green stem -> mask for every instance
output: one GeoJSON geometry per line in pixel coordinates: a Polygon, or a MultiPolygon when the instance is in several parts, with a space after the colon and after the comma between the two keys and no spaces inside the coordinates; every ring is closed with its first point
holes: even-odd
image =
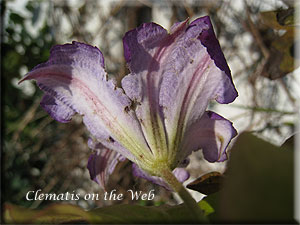
{"type": "Polygon", "coordinates": [[[195,200],[194,199],[181,183],[179,182],[170,169],[162,169],[160,174],[163,179],[171,186],[174,191],[176,191],[184,202],[186,207],[194,214],[199,221],[203,222],[207,222],[207,220],[204,216],[202,211],[195,200]]]}

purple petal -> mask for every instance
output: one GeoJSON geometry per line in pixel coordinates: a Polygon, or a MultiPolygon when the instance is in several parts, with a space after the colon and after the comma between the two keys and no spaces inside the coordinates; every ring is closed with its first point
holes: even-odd
{"type": "MultiPolygon", "coordinates": [[[[167,189],[170,190],[172,190],[166,182],[161,178],[156,176],[152,176],[148,174],[140,168],[135,164],[132,164],[133,174],[138,177],[145,179],[154,183],[155,184],[162,186],[167,189]]],[[[175,168],[173,171],[173,173],[177,179],[178,181],[182,183],[188,179],[189,179],[190,174],[183,168],[175,168]]]]}
{"type": "Polygon", "coordinates": [[[169,158],[175,157],[180,144],[187,128],[201,117],[205,111],[210,101],[215,99],[221,103],[228,103],[233,101],[238,96],[231,78],[230,72],[208,17],[202,17],[188,25],[186,21],[175,24],[171,29],[171,33],[167,34],[163,28],[153,23],[144,25],[127,33],[123,39],[125,55],[131,72],[131,74],[123,78],[122,85],[127,95],[133,100],[139,102],[136,111],[137,117],[141,121],[146,140],[153,151],[163,149],[169,152],[169,158]]]}
{"type": "MultiPolygon", "coordinates": [[[[237,93],[230,77],[215,64],[214,55],[209,54],[206,47],[201,41],[199,37],[205,32],[209,34],[213,34],[213,29],[210,23],[206,25],[207,17],[198,19],[191,24],[187,28],[178,39],[176,45],[168,58],[164,72],[163,79],[161,84],[160,99],[160,104],[163,108],[165,118],[165,123],[168,134],[168,142],[172,145],[168,147],[175,150],[181,141],[186,129],[199,118],[202,116],[211,100],[216,99],[221,103],[228,103],[236,99],[237,93]]],[[[216,46],[216,54],[223,54],[218,44],[216,46]]],[[[217,42],[214,35],[209,38],[213,38],[217,42]]]]}
{"type": "Polygon", "coordinates": [[[123,78],[122,82],[122,86],[126,93],[133,101],[137,101],[138,105],[136,109],[137,118],[139,119],[147,142],[154,155],[160,155],[167,151],[166,139],[163,122],[163,118],[156,113],[160,111],[158,103],[159,85],[161,77],[160,74],[160,60],[158,55],[164,46],[162,44],[162,40],[168,41],[169,36],[166,30],[160,26],[154,23],[148,23],[126,33],[123,39],[124,51],[125,58],[132,73],[123,78]]]}
{"type": "Polygon", "coordinates": [[[232,123],[214,112],[209,111],[204,113],[200,120],[194,123],[188,130],[185,135],[182,145],[180,153],[177,158],[187,157],[191,152],[197,150],[202,149],[203,151],[204,158],[210,162],[220,162],[224,161],[228,159],[226,149],[232,138],[234,138],[237,134],[237,132],[232,125],[232,123]]]}
{"type": "Polygon", "coordinates": [[[99,143],[95,144],[89,144],[89,146],[93,148],[95,151],[95,153],[91,154],[89,158],[87,167],[89,171],[91,179],[98,183],[104,190],[105,188],[109,178],[110,174],[112,174],[116,166],[119,161],[123,161],[125,158],[120,154],[105,147],[99,143]]]}
{"type": "MultiPolygon", "coordinates": [[[[72,115],[76,112],[83,115],[83,121],[89,130],[99,141],[108,142],[112,140],[125,148],[134,152],[135,156],[139,156],[141,151],[147,156],[151,154],[143,135],[140,125],[134,113],[130,108],[132,102],[123,92],[121,89],[115,86],[114,80],[108,80],[104,67],[104,62],[102,54],[99,49],[82,43],[74,42],[71,44],[59,45],[52,48],[49,60],[45,63],[41,64],[36,67],[24,77],[22,81],[30,79],[35,79],[38,85],[46,94],[41,104],[51,116],[59,121],[64,122],[69,121],[72,115]]],[[[132,156],[129,160],[135,160],[132,156]]]]}
{"type": "Polygon", "coordinates": [[[91,138],[88,140],[88,144],[89,148],[93,149],[106,148],[116,152],[120,153],[120,155],[124,157],[124,159],[126,158],[132,161],[133,162],[137,161],[136,160],[135,156],[129,151],[125,148],[119,143],[110,137],[108,140],[101,140],[101,142],[93,140],[91,138]]]}
{"type": "MultiPolygon", "coordinates": [[[[198,38],[201,42],[207,49],[207,51],[210,56],[214,61],[216,65],[220,70],[224,71],[230,80],[233,87],[234,85],[232,79],[230,70],[227,63],[218,41],[215,35],[209,16],[207,16],[197,19],[190,24],[190,27],[195,26],[201,27],[202,28],[207,27],[207,29],[203,29],[200,34],[198,38]]],[[[235,89],[228,89],[224,85],[224,96],[219,96],[216,100],[220,103],[229,103],[233,101],[237,97],[237,93],[235,89]]]]}
{"type": "Polygon", "coordinates": [[[68,106],[64,104],[60,101],[46,94],[47,95],[44,95],[40,104],[44,109],[47,113],[49,113],[52,118],[62,123],[66,123],[70,121],[75,112],[73,109],[68,106]]]}
{"type": "Polygon", "coordinates": [[[168,35],[166,30],[159,25],[152,23],[148,23],[142,25],[139,27],[126,33],[123,39],[124,53],[125,58],[130,67],[131,72],[136,73],[140,72],[144,70],[148,70],[149,63],[154,63],[152,55],[149,51],[153,50],[160,45],[161,40],[166,38],[168,35]],[[143,56],[142,58],[139,56],[143,56]]]}

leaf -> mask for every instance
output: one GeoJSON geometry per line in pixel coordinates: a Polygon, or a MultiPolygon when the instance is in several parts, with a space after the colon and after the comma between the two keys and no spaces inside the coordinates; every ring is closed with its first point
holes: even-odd
{"type": "Polygon", "coordinates": [[[287,73],[291,72],[295,69],[294,66],[294,44],[295,46],[294,39],[294,35],[295,31],[293,30],[288,30],[284,35],[272,42],[272,46],[270,46],[274,48],[274,51],[277,51],[281,57],[281,61],[279,65],[280,72],[281,71],[287,73]]]}
{"type": "Polygon", "coordinates": [[[281,10],[277,11],[276,17],[279,24],[283,26],[288,25],[295,25],[295,21],[294,14],[295,9],[293,8],[287,8],[289,9],[281,10]]]}
{"type": "Polygon", "coordinates": [[[210,206],[211,207],[213,208],[213,212],[208,213],[210,214],[205,214],[207,215],[210,222],[215,223],[220,223],[223,221],[220,221],[219,216],[220,206],[219,208],[220,202],[220,192],[216,192],[216,193],[209,195],[203,198],[205,199],[199,202],[201,203],[203,201],[207,202],[210,206]]]}
{"type": "Polygon", "coordinates": [[[294,18],[294,10],[295,9],[291,8],[290,9],[274,11],[268,11],[262,12],[261,11],[260,16],[264,24],[271,28],[279,30],[286,29],[290,29],[292,28],[290,27],[295,25],[294,18]]]}
{"type": "MultiPolygon", "coordinates": [[[[198,222],[193,215],[183,204],[175,206],[163,205],[157,207],[153,206],[127,205],[117,205],[94,209],[89,211],[85,211],[78,206],[62,204],[54,204],[44,209],[38,210],[27,209],[22,207],[10,204],[5,205],[4,217],[6,223],[31,223],[35,224],[56,223],[84,223],[101,224],[116,223],[120,224],[137,223],[194,223],[198,222]]],[[[203,202],[198,205],[204,208],[205,214],[210,214],[213,210],[209,204],[203,202]]]]}
{"type": "Polygon", "coordinates": [[[207,201],[203,200],[198,203],[198,204],[203,211],[204,209],[204,216],[206,216],[210,215],[210,214],[215,212],[214,208],[207,202],[207,201]]]}
{"type": "Polygon", "coordinates": [[[146,207],[147,206],[131,205],[113,205],[115,206],[110,206],[93,210],[89,212],[92,215],[91,222],[96,223],[151,223],[167,223],[168,219],[166,214],[156,208],[146,207]]]}
{"type": "Polygon", "coordinates": [[[35,224],[50,223],[64,223],[69,222],[88,221],[89,217],[88,213],[84,211],[78,207],[73,205],[60,204],[56,204],[52,205],[47,208],[40,210],[36,210],[28,209],[18,206],[10,204],[6,204],[5,207],[4,218],[6,223],[31,223],[35,224]]]}
{"type": "Polygon", "coordinates": [[[223,175],[218,172],[210,172],[198,178],[192,182],[187,185],[187,188],[197,191],[206,195],[209,195],[214,193],[220,190],[223,179],[223,175]]]}
{"type": "Polygon", "coordinates": [[[262,75],[271,79],[275,79],[280,78],[284,76],[293,71],[295,66],[295,62],[300,61],[294,57],[294,47],[296,43],[295,34],[297,32],[297,28],[294,21],[294,8],[290,8],[285,10],[271,11],[264,12],[260,13],[261,21],[269,28],[275,30],[272,39],[273,40],[270,47],[270,56],[266,65],[262,73],[262,75]],[[285,33],[281,35],[278,34],[277,30],[285,30],[285,33]]]}
{"type": "Polygon", "coordinates": [[[239,137],[231,151],[232,152],[228,167],[227,175],[224,181],[224,188],[218,193],[204,199],[218,212],[214,215],[214,221],[220,221],[228,223],[275,223],[287,223],[294,222],[293,217],[293,152],[289,146],[277,147],[254,136],[248,133],[242,133],[239,137]]]}

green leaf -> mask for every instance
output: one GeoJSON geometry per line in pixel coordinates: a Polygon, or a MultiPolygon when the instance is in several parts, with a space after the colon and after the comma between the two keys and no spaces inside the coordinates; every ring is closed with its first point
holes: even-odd
{"type": "Polygon", "coordinates": [[[213,208],[207,201],[203,200],[198,203],[198,204],[200,208],[204,211],[204,216],[207,216],[215,212],[215,210],[213,208]]]}
{"type": "Polygon", "coordinates": [[[209,221],[211,221],[213,223],[220,223],[223,221],[220,221],[219,215],[218,215],[220,211],[220,192],[216,192],[216,193],[209,195],[204,198],[205,199],[199,202],[205,201],[213,208],[213,212],[207,214],[209,221]]]}
{"type": "Polygon", "coordinates": [[[28,209],[18,206],[10,204],[6,204],[5,207],[4,218],[6,223],[20,223],[24,224],[28,223],[37,224],[45,224],[62,223],[71,222],[76,223],[80,221],[89,221],[90,217],[88,213],[76,206],[72,205],[60,204],[56,204],[52,205],[47,208],[40,210],[36,210],[28,209]]]}
{"type": "MultiPolygon", "coordinates": [[[[62,204],[54,204],[42,210],[32,210],[9,204],[5,204],[4,218],[6,223],[31,223],[35,224],[56,223],[76,223],[81,222],[96,224],[102,224],[115,223],[119,224],[138,223],[172,223],[170,224],[179,223],[199,223],[190,212],[183,204],[175,206],[163,205],[157,207],[153,206],[127,205],[117,205],[94,209],[90,211],[85,211],[77,206],[62,204]]],[[[205,210],[206,214],[211,213],[213,209],[206,203],[203,202],[199,204],[205,210]]]]}
{"type": "Polygon", "coordinates": [[[293,190],[293,152],[290,145],[286,145],[282,147],[277,147],[254,136],[248,133],[242,133],[239,137],[231,151],[232,152],[223,186],[220,192],[204,199],[218,212],[213,217],[213,222],[240,223],[287,223],[294,222],[293,217],[293,190]]]}
{"type": "Polygon", "coordinates": [[[294,55],[294,47],[299,39],[295,38],[296,30],[296,25],[294,15],[294,8],[287,9],[282,9],[274,11],[261,12],[260,17],[263,24],[265,24],[268,29],[279,30],[285,30],[284,34],[279,34],[275,31],[272,33],[274,34],[272,38],[271,45],[269,49],[270,53],[269,61],[266,65],[265,71],[263,71],[263,75],[271,79],[277,79],[282,77],[293,71],[295,69],[295,65],[299,65],[299,60],[294,55]]]}
{"type": "Polygon", "coordinates": [[[157,208],[153,207],[149,207],[137,205],[113,205],[115,206],[110,206],[97,209],[89,211],[91,218],[91,222],[96,223],[166,223],[168,220],[168,215],[163,212],[157,208]]]}
{"type": "Polygon", "coordinates": [[[289,29],[292,27],[290,26],[295,26],[294,14],[294,10],[293,8],[289,8],[289,9],[284,10],[268,11],[262,12],[261,11],[260,16],[264,24],[274,29],[280,30],[285,29],[289,29]]]}

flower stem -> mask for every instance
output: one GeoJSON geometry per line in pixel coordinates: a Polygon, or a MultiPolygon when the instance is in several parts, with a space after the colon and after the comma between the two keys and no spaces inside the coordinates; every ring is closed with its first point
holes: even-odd
{"type": "Polygon", "coordinates": [[[208,221],[207,220],[204,216],[202,211],[195,200],[193,198],[190,194],[180,182],[179,182],[170,169],[164,169],[162,170],[161,171],[161,176],[170,186],[175,191],[176,191],[184,202],[186,207],[195,215],[198,220],[204,223],[208,221]]]}

